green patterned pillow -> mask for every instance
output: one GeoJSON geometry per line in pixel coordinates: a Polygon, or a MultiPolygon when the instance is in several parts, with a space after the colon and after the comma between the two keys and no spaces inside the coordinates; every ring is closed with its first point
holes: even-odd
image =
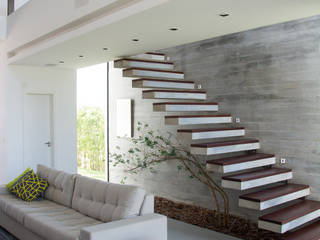
{"type": "Polygon", "coordinates": [[[11,190],[11,188],[18,182],[32,171],[32,169],[28,168],[16,178],[7,184],[6,187],[7,187],[10,192],[11,190]]]}
{"type": "Polygon", "coordinates": [[[22,179],[12,188],[12,192],[19,198],[25,201],[31,202],[31,201],[39,199],[39,198],[43,192],[47,189],[48,185],[47,181],[45,179],[38,177],[33,171],[30,173],[22,179]]]}

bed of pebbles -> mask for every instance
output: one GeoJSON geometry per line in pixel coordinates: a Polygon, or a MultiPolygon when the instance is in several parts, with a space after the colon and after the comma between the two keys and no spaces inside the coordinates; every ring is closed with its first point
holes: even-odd
{"type": "Polygon", "coordinates": [[[257,224],[244,218],[233,215],[229,215],[229,225],[225,227],[222,223],[221,219],[222,215],[216,212],[216,211],[193,205],[177,202],[160,197],[155,197],[155,211],[168,217],[191,224],[216,231],[242,239],[247,240],[281,240],[281,235],[271,232],[259,229],[258,228],[257,224]]]}

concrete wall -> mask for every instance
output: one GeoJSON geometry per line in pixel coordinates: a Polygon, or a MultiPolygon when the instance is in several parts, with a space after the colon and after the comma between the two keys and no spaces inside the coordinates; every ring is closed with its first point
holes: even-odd
{"type": "MultiPolygon", "coordinates": [[[[162,50],[173,60],[178,70],[184,71],[188,80],[194,80],[208,90],[209,101],[216,101],[220,103],[220,113],[230,113],[241,119],[241,126],[246,127],[248,136],[260,139],[262,146],[262,152],[275,153],[278,158],[285,157],[288,162],[285,166],[294,170],[294,182],[312,185],[312,199],[320,199],[320,188],[318,181],[320,174],[319,158],[320,154],[320,97],[320,16],[306,19],[270,26],[162,50]]],[[[213,207],[212,200],[206,187],[179,174],[171,165],[162,164],[159,174],[143,174],[139,176],[130,177],[128,181],[142,186],[160,195],[208,207],[213,207]]],[[[174,131],[175,128],[164,127],[163,122],[164,114],[152,113],[152,100],[141,100],[141,90],[131,89],[131,81],[127,79],[120,79],[118,70],[113,70],[118,79],[111,79],[110,89],[115,90],[111,97],[111,126],[115,125],[114,112],[114,97],[129,97],[135,100],[134,119],[150,123],[155,129],[174,131]]],[[[237,208],[238,191],[227,191],[230,195],[232,212],[255,219],[258,214],[253,211],[237,208]]],[[[116,181],[126,174],[111,168],[111,180],[116,181]]],[[[112,138],[111,150],[117,144],[123,144],[112,138]]],[[[114,132],[111,128],[111,136],[114,137],[114,132]]],[[[222,177],[217,175],[216,179],[222,177]]]]}

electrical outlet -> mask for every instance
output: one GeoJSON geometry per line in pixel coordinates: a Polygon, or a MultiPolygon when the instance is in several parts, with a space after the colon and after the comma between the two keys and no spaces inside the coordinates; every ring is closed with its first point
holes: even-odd
{"type": "Polygon", "coordinates": [[[240,123],[240,118],[237,118],[235,119],[236,123],[240,123]]]}
{"type": "Polygon", "coordinates": [[[280,158],[280,163],[282,164],[286,164],[287,161],[286,158],[280,158]]]}
{"type": "Polygon", "coordinates": [[[202,85],[200,84],[198,84],[197,87],[198,89],[202,89],[202,85]]]}

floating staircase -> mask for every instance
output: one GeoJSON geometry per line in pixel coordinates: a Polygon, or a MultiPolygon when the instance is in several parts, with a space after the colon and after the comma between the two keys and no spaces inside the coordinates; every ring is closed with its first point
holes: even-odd
{"type": "Polygon", "coordinates": [[[258,223],[259,228],[268,230],[279,233],[284,233],[300,226],[306,223],[318,218],[320,213],[320,202],[316,201],[308,200],[303,200],[303,201],[285,208],[279,210],[272,213],[261,216],[258,223]]]}
{"type": "Polygon", "coordinates": [[[233,175],[229,176],[226,176],[222,177],[222,187],[227,188],[239,190],[244,190],[249,189],[274,183],[288,180],[292,178],[292,172],[290,169],[276,168],[271,168],[267,169],[262,169],[233,175]]]}
{"type": "Polygon", "coordinates": [[[300,228],[299,230],[291,232],[289,232],[283,236],[282,240],[319,240],[320,232],[320,221],[318,221],[314,223],[306,226],[307,227],[300,228]]]}
{"type": "Polygon", "coordinates": [[[236,152],[243,151],[245,151],[256,150],[260,148],[260,145],[259,140],[253,139],[239,139],[241,140],[226,141],[220,142],[192,144],[191,145],[191,153],[197,155],[211,155],[236,152]]]}
{"type": "Polygon", "coordinates": [[[204,101],[208,98],[206,91],[198,90],[194,81],[186,81],[184,73],[174,69],[174,64],[163,53],[147,53],[123,58],[115,61],[114,66],[118,68],[123,68],[123,76],[133,78],[132,88],[150,89],[141,91],[143,98],[156,100],[171,99],[166,101],[153,103],[153,111],[167,113],[176,112],[177,114],[164,117],[165,125],[182,126],[177,131],[177,137],[191,141],[190,150],[192,154],[203,156],[210,156],[214,155],[215,159],[209,159],[206,166],[208,171],[223,174],[221,184],[224,188],[233,189],[238,191],[253,189],[250,193],[243,194],[239,198],[239,206],[257,211],[261,211],[295,201],[292,205],[259,217],[258,224],[259,228],[283,234],[282,240],[320,240],[320,221],[312,222],[320,217],[320,201],[305,200],[311,193],[311,188],[307,185],[288,183],[294,177],[291,169],[274,167],[276,160],[275,155],[267,153],[257,153],[261,146],[258,139],[243,139],[246,133],[245,127],[220,126],[222,124],[233,124],[233,118],[230,114],[217,115],[211,113],[219,110],[218,103],[204,101]],[[257,191],[253,188],[266,186],[264,189],[257,191]],[[216,127],[208,126],[209,124],[220,125],[216,127]],[[222,154],[235,155],[230,157],[222,154]],[[193,124],[197,126],[192,128],[193,124]],[[185,126],[189,128],[181,128],[185,126]]]}
{"type": "Polygon", "coordinates": [[[124,58],[115,61],[114,64],[116,68],[146,68],[164,70],[173,70],[174,67],[172,62],[167,62],[151,60],[145,60],[128,58],[124,58]]]}
{"type": "Polygon", "coordinates": [[[165,124],[168,125],[190,125],[209,124],[228,123],[232,123],[232,119],[231,115],[181,115],[177,116],[165,116],[165,124]]]}
{"type": "Polygon", "coordinates": [[[153,103],[153,110],[156,112],[215,112],[219,110],[219,107],[217,103],[203,102],[161,102],[159,103],[153,103]]]}
{"type": "Polygon", "coordinates": [[[206,93],[205,91],[193,90],[184,91],[180,90],[162,90],[156,89],[158,90],[144,90],[143,93],[143,98],[146,99],[164,99],[193,100],[205,100],[206,98],[206,93]]]}
{"type": "Polygon", "coordinates": [[[189,90],[195,89],[195,83],[192,81],[169,80],[157,79],[151,79],[143,78],[141,79],[133,80],[132,83],[132,87],[135,88],[155,88],[174,89],[191,89],[189,90]]]}
{"type": "Polygon", "coordinates": [[[236,137],[245,135],[245,129],[241,127],[237,128],[216,128],[202,129],[204,128],[198,129],[181,129],[177,130],[179,136],[182,138],[190,140],[197,140],[204,139],[217,138],[236,137]]]}
{"type": "Polygon", "coordinates": [[[276,159],[274,155],[270,154],[256,153],[252,154],[247,154],[234,157],[223,158],[211,160],[207,160],[207,170],[215,172],[224,173],[228,173],[260,167],[268,166],[272,165],[276,163],[276,159]]]}
{"type": "Polygon", "coordinates": [[[168,70],[164,70],[145,68],[140,68],[134,67],[136,68],[132,68],[124,69],[123,71],[123,75],[124,77],[139,78],[156,78],[175,79],[179,79],[183,80],[184,78],[184,74],[185,73],[176,71],[168,70]]]}
{"type": "Polygon", "coordinates": [[[257,210],[264,210],[287,202],[305,197],[310,194],[310,187],[306,185],[296,184],[287,184],[278,186],[269,188],[256,192],[243,195],[239,197],[239,205],[242,207],[249,208],[257,210]]]}
{"type": "Polygon", "coordinates": [[[161,61],[165,61],[169,59],[165,56],[165,54],[160,53],[148,52],[146,53],[140,54],[132,56],[129,57],[131,58],[145,60],[150,60],[161,61]]]}

